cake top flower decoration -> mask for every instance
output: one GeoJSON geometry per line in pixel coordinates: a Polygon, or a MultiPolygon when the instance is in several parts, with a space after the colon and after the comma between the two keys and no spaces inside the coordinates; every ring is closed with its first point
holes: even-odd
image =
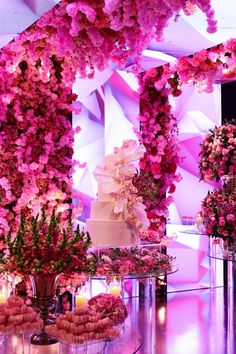
{"type": "Polygon", "coordinates": [[[129,139],[131,140],[125,140],[120,148],[116,147],[115,146],[113,154],[105,157],[102,165],[95,168],[94,175],[98,183],[98,201],[110,201],[114,202],[114,213],[118,214],[123,212],[124,220],[129,223],[140,229],[147,229],[149,225],[145,210],[145,206],[142,202],[142,198],[138,196],[137,190],[133,183],[133,178],[137,172],[139,159],[143,156],[145,150],[144,146],[139,144],[135,140],[129,139]]]}

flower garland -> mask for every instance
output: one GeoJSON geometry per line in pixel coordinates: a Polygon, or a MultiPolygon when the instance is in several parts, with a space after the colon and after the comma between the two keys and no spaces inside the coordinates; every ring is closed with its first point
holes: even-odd
{"type": "Polygon", "coordinates": [[[129,56],[135,56],[136,62],[147,43],[156,35],[159,39],[171,16],[178,15],[181,9],[190,16],[197,6],[206,14],[209,32],[215,31],[214,12],[210,5],[210,0],[169,1],[117,0],[109,1],[99,0],[95,2],[91,0],[84,2],[79,1],[63,0],[60,4],[49,11],[31,27],[2,49],[0,59],[0,147],[0,234],[9,229],[9,223],[15,231],[19,221],[21,208],[27,209],[29,214],[37,215],[42,205],[46,204],[49,212],[56,206],[58,212],[63,212],[66,220],[70,206],[69,202],[73,195],[71,178],[74,164],[72,160],[73,131],[69,121],[69,117],[75,97],[71,91],[77,70],[82,77],[93,77],[95,68],[102,70],[108,66],[111,60],[121,66],[125,64],[129,56]]]}
{"type": "Polygon", "coordinates": [[[172,237],[167,236],[163,236],[160,232],[149,229],[147,230],[140,230],[139,233],[140,244],[144,245],[147,244],[156,244],[164,246],[168,246],[172,240],[172,237]]]}
{"type": "Polygon", "coordinates": [[[226,194],[221,190],[214,189],[213,191],[209,192],[202,202],[202,213],[205,225],[205,233],[212,237],[216,237],[221,238],[230,242],[228,243],[234,243],[236,239],[236,192],[232,192],[231,194],[226,194]]]}
{"type": "MultiPolygon", "coordinates": [[[[177,127],[175,118],[171,113],[171,107],[168,100],[168,95],[178,93],[178,81],[174,78],[169,88],[165,88],[160,90],[156,83],[163,75],[163,67],[147,71],[141,78],[140,103],[140,114],[139,118],[140,124],[140,132],[138,132],[139,139],[144,145],[146,149],[146,153],[140,162],[140,175],[135,179],[134,183],[139,193],[143,198],[151,225],[151,229],[156,230],[163,236],[165,229],[165,219],[168,215],[168,207],[172,200],[171,196],[166,197],[166,193],[173,193],[175,189],[174,183],[180,180],[180,176],[176,174],[177,164],[180,160],[178,156],[179,146],[176,139],[177,131],[177,127]]],[[[169,73],[169,66],[165,66],[164,69],[169,73]]]]}
{"type": "Polygon", "coordinates": [[[93,253],[94,261],[96,265],[95,270],[96,268],[96,275],[101,276],[111,276],[109,277],[118,276],[123,276],[135,274],[152,274],[156,273],[157,275],[166,270],[171,269],[172,265],[173,258],[160,252],[162,247],[145,247],[145,246],[141,248],[132,248],[128,249],[124,248],[117,248],[105,249],[99,250],[99,256],[93,253]]]}
{"type": "Polygon", "coordinates": [[[236,171],[236,158],[235,154],[236,144],[236,126],[232,124],[227,125],[223,125],[212,130],[206,135],[202,143],[200,144],[201,146],[199,165],[200,175],[200,180],[208,181],[216,179],[218,182],[222,176],[227,175],[233,175],[236,171]]]}

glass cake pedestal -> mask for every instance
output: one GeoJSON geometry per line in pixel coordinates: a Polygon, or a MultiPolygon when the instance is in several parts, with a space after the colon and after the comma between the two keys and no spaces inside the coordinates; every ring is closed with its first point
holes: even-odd
{"type": "Polygon", "coordinates": [[[31,334],[26,333],[28,334],[18,334],[20,335],[14,334],[2,334],[0,340],[0,354],[30,354],[30,342],[31,334]]]}
{"type": "Polygon", "coordinates": [[[226,250],[222,247],[221,240],[217,240],[211,239],[209,252],[210,264],[211,289],[214,290],[217,286],[217,279],[223,272],[223,286],[222,290],[223,294],[223,302],[222,306],[219,306],[219,301],[216,291],[212,291],[211,296],[212,313],[223,321],[224,325],[224,331],[227,335],[226,341],[227,343],[227,353],[235,353],[235,348],[236,346],[234,338],[234,326],[236,319],[236,254],[231,254],[226,250]]]}
{"type": "MultiPolygon", "coordinates": [[[[127,275],[123,277],[123,299],[127,308],[129,315],[126,321],[126,325],[130,330],[130,334],[132,338],[132,333],[138,333],[141,339],[141,347],[138,352],[141,354],[157,354],[156,345],[156,278],[161,276],[165,277],[166,275],[175,273],[178,269],[175,265],[170,268],[165,270],[161,270],[157,273],[153,274],[139,274],[127,275]]],[[[104,289],[106,286],[106,276],[95,276],[91,278],[92,290],[92,294],[94,289],[92,288],[97,288],[99,283],[102,284],[104,289]]],[[[118,345],[118,351],[109,351],[104,353],[110,354],[111,353],[117,354],[130,353],[125,345],[126,340],[118,345]],[[121,347],[125,349],[120,350],[121,347]]],[[[116,348],[116,342],[114,342],[116,348]]]]}

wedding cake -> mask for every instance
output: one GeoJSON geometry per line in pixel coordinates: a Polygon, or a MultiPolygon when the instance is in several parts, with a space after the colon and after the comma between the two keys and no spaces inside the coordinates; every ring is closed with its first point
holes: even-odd
{"type": "Polygon", "coordinates": [[[128,140],[123,143],[122,148],[115,148],[113,154],[104,158],[103,165],[96,168],[94,174],[98,184],[98,195],[97,200],[92,201],[90,217],[87,221],[87,230],[90,234],[92,242],[94,246],[136,246],[139,242],[138,234],[140,229],[144,230],[148,228],[149,224],[146,214],[144,205],[141,198],[137,195],[137,191],[132,182],[132,178],[137,172],[137,163],[144,153],[145,149],[142,145],[138,145],[135,140],[128,140]]]}

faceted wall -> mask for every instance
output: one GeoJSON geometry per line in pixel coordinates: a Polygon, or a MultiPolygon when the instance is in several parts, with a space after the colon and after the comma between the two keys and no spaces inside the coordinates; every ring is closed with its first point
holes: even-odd
{"type": "MultiPolygon", "coordinates": [[[[98,73],[93,80],[77,80],[73,90],[79,95],[82,111],[78,114],[74,114],[73,121],[74,126],[81,125],[81,132],[76,136],[75,147],[75,156],[81,163],[86,162],[86,166],[81,169],[77,169],[74,178],[74,185],[82,194],[85,206],[81,220],[88,218],[91,199],[96,198],[97,188],[96,183],[92,175],[92,171],[102,160],[103,156],[112,152],[114,146],[121,146],[123,139],[136,138],[134,128],[138,128],[137,116],[139,111],[138,88],[137,81],[133,74],[122,71],[115,71],[109,69],[102,73],[98,73]]],[[[221,100],[220,85],[215,85],[213,94],[199,93],[192,87],[184,87],[182,95],[172,101],[173,111],[177,118],[179,127],[179,137],[181,145],[181,154],[184,158],[178,169],[184,179],[178,184],[174,197],[175,202],[170,208],[170,223],[180,224],[184,216],[191,216],[194,220],[200,208],[200,202],[212,186],[199,181],[197,160],[199,152],[199,145],[203,136],[208,129],[220,124],[221,118],[221,100]]]]}

